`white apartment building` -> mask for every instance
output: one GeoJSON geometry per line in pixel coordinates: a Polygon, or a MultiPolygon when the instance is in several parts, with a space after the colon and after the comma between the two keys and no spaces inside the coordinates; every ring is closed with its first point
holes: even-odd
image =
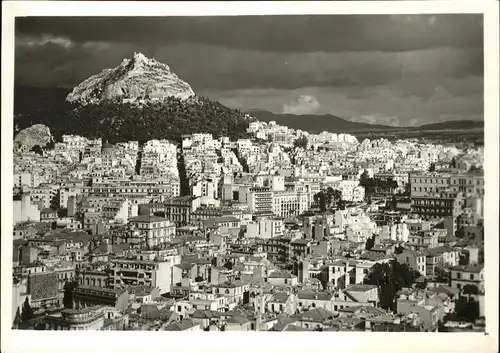
{"type": "Polygon", "coordinates": [[[142,215],[129,219],[129,223],[137,229],[146,233],[147,239],[147,244],[150,246],[156,246],[163,243],[170,242],[175,235],[175,225],[165,218],[148,215],[142,215]]]}
{"type": "Polygon", "coordinates": [[[161,294],[170,292],[172,287],[179,279],[174,278],[173,266],[180,263],[180,256],[172,256],[161,261],[155,261],[151,259],[117,259],[112,262],[112,274],[111,283],[114,288],[118,288],[129,285],[134,286],[138,286],[142,285],[160,289],[161,294]]]}
{"type": "Polygon", "coordinates": [[[309,209],[309,196],[305,193],[300,193],[294,190],[288,191],[279,191],[273,192],[272,197],[272,207],[273,213],[277,216],[286,218],[298,216],[309,209]]]}

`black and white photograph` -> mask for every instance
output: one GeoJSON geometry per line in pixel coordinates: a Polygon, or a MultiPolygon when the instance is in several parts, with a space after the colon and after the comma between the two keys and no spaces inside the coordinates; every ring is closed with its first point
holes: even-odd
{"type": "MultiPolygon", "coordinates": [[[[484,145],[498,146],[498,131],[488,134],[487,120],[497,120],[486,107],[485,13],[354,13],[231,15],[106,15],[95,11],[95,15],[65,15],[21,16],[13,18],[11,116],[2,115],[2,146],[9,146],[10,161],[2,160],[2,211],[10,207],[9,220],[2,215],[2,245],[7,241],[13,252],[2,263],[2,291],[12,292],[9,311],[1,309],[12,331],[111,331],[256,332],[323,332],[324,337],[349,333],[427,333],[453,340],[463,332],[484,337],[494,333],[488,323],[498,319],[487,302],[498,302],[498,271],[496,256],[498,238],[498,184],[498,154],[489,157],[484,145]]],[[[167,342],[170,332],[157,333],[167,342]]]]}

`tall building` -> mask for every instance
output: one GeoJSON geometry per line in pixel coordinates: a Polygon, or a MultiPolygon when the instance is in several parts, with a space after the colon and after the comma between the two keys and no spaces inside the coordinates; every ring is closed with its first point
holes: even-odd
{"type": "Polygon", "coordinates": [[[250,211],[257,213],[273,213],[273,193],[270,187],[244,187],[240,188],[239,201],[247,204],[250,211]]]}
{"type": "Polygon", "coordinates": [[[13,200],[13,224],[29,221],[33,221],[38,222],[40,221],[40,211],[38,207],[32,203],[31,198],[29,194],[23,194],[19,200],[13,200]]]}

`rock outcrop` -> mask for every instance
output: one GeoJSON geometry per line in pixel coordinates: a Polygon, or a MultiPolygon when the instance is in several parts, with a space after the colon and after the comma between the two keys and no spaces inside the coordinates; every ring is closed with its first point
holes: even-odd
{"type": "Polygon", "coordinates": [[[14,145],[21,146],[25,146],[30,149],[36,146],[38,146],[42,148],[54,140],[49,128],[42,124],[36,124],[22,130],[15,136],[14,141],[14,145]]]}
{"type": "Polygon", "coordinates": [[[106,69],[99,73],[90,77],[78,85],[73,90],[65,99],[69,102],[73,102],[83,104],[96,104],[108,100],[120,102],[138,102],[161,101],[169,97],[173,97],[186,100],[196,95],[189,84],[179,78],[176,74],[171,71],[169,66],[159,62],[154,59],[150,59],[140,53],[135,53],[131,59],[124,59],[120,65],[113,69],[106,69]]]}

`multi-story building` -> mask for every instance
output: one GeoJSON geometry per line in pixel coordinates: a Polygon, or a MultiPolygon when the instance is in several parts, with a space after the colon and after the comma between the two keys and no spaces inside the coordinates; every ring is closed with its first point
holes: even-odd
{"type": "Polygon", "coordinates": [[[148,215],[142,215],[129,219],[130,225],[136,229],[146,234],[147,242],[147,246],[157,246],[164,243],[170,242],[175,234],[175,225],[166,218],[148,215]]]}
{"type": "Polygon", "coordinates": [[[305,193],[299,193],[294,190],[288,191],[277,191],[273,192],[272,197],[272,211],[276,216],[288,218],[297,216],[308,210],[309,206],[308,199],[308,195],[305,193]]]}
{"type": "Polygon", "coordinates": [[[479,197],[484,197],[484,175],[482,170],[477,170],[465,173],[453,174],[450,179],[450,188],[452,192],[458,193],[460,192],[466,197],[474,196],[479,197]]]}
{"type": "Polygon", "coordinates": [[[426,258],[425,254],[420,252],[414,251],[405,251],[400,254],[396,254],[396,259],[399,263],[403,264],[407,264],[411,268],[419,272],[423,276],[427,276],[426,262],[426,258]]]}
{"type": "Polygon", "coordinates": [[[217,284],[212,286],[212,294],[219,294],[227,298],[228,298],[228,303],[237,303],[242,304],[246,294],[249,299],[249,293],[250,285],[246,283],[237,281],[233,281],[231,282],[226,282],[217,284]]]}
{"type": "Polygon", "coordinates": [[[72,293],[74,305],[80,308],[90,307],[98,305],[104,305],[116,308],[118,310],[124,312],[128,306],[128,293],[126,289],[118,288],[103,288],[83,285],[73,289],[73,293],[72,293]]]}
{"type": "Polygon", "coordinates": [[[163,202],[153,203],[144,205],[140,205],[139,212],[140,215],[160,215],[179,226],[186,225],[191,222],[191,213],[200,207],[200,198],[189,196],[181,196],[168,199],[163,202]]]}
{"type": "Polygon", "coordinates": [[[420,194],[418,196],[412,197],[412,213],[417,215],[425,220],[437,220],[449,217],[455,219],[462,214],[464,203],[462,193],[454,194],[456,193],[440,192],[428,192],[426,195],[420,194]]]}
{"type": "Polygon", "coordinates": [[[244,229],[245,231],[245,237],[252,238],[256,238],[267,239],[282,236],[284,233],[284,223],[282,218],[269,217],[271,218],[264,217],[259,219],[254,222],[248,223],[244,229]]]}
{"type": "Polygon", "coordinates": [[[435,248],[430,248],[423,251],[426,257],[427,276],[434,276],[435,274],[436,267],[451,268],[459,265],[460,255],[460,251],[456,248],[446,246],[442,246],[435,248]]]}
{"type": "Polygon", "coordinates": [[[91,195],[108,197],[112,195],[126,198],[137,204],[134,200],[139,200],[147,197],[160,198],[177,197],[180,193],[180,185],[179,181],[171,180],[167,182],[161,183],[155,180],[149,181],[129,181],[131,180],[115,181],[104,181],[100,183],[96,183],[91,186],[85,186],[81,188],[81,193],[83,196],[87,196],[91,195]]]}
{"type": "Polygon", "coordinates": [[[29,221],[40,222],[40,211],[38,207],[34,204],[32,202],[29,194],[24,194],[18,199],[13,200],[13,224],[20,223],[29,221]]]}
{"type": "Polygon", "coordinates": [[[242,187],[239,191],[239,201],[247,204],[249,210],[255,213],[273,213],[273,193],[270,187],[242,187]]]}
{"type": "Polygon", "coordinates": [[[463,291],[465,286],[474,286],[477,288],[478,294],[484,294],[485,290],[484,281],[484,266],[456,266],[451,268],[451,286],[463,291]]]}
{"type": "Polygon", "coordinates": [[[111,283],[114,288],[119,288],[124,285],[158,287],[161,293],[169,293],[173,284],[177,283],[180,279],[174,278],[173,266],[180,263],[180,256],[173,256],[166,260],[154,260],[154,258],[144,259],[117,259],[112,261],[112,276],[111,283]]]}
{"type": "Polygon", "coordinates": [[[449,189],[451,181],[451,175],[449,174],[433,172],[428,172],[424,173],[410,173],[411,193],[411,197],[414,198],[415,197],[426,196],[430,194],[440,193],[449,189]]]}
{"type": "Polygon", "coordinates": [[[222,209],[214,207],[206,206],[202,205],[202,206],[191,212],[191,220],[196,221],[202,221],[215,217],[219,217],[223,216],[223,212],[222,209]]]}
{"type": "Polygon", "coordinates": [[[430,248],[434,248],[438,246],[439,242],[439,238],[443,231],[444,230],[438,229],[431,229],[433,230],[413,232],[408,235],[408,242],[404,245],[407,249],[419,251],[430,248]]]}
{"type": "Polygon", "coordinates": [[[273,238],[260,240],[258,243],[262,247],[262,251],[267,253],[268,259],[275,262],[286,262],[290,260],[291,256],[291,244],[292,238],[285,236],[280,236],[273,238]]]}
{"type": "Polygon", "coordinates": [[[13,186],[16,187],[23,187],[36,188],[42,183],[46,181],[38,172],[34,171],[29,172],[27,171],[23,172],[14,173],[13,176],[13,186]]]}
{"type": "Polygon", "coordinates": [[[103,328],[104,324],[105,315],[103,312],[97,311],[93,308],[85,308],[80,310],[72,309],[65,309],[60,312],[46,316],[45,321],[46,330],[74,330],[78,331],[83,330],[99,330],[103,328]]]}

